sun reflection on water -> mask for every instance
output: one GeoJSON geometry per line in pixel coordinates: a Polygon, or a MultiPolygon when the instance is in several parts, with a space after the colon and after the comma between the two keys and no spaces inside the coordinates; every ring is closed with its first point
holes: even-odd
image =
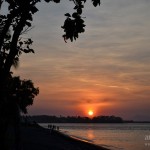
{"type": "Polygon", "coordinates": [[[87,135],[88,139],[93,140],[95,137],[93,132],[94,131],[90,129],[87,131],[87,135]]]}

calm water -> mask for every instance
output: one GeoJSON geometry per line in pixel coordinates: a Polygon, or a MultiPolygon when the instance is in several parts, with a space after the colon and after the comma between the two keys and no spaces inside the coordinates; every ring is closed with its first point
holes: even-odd
{"type": "MultiPolygon", "coordinates": [[[[66,134],[81,138],[82,139],[86,139],[96,144],[101,145],[105,147],[109,148],[113,150],[150,150],[150,124],[147,123],[147,124],[142,123],[138,124],[139,123],[133,124],[131,123],[119,124],[75,124],[65,123],[61,124],[60,123],[58,124],[52,124],[58,126],[59,126],[61,131],[66,133],[66,134]]],[[[46,127],[49,125],[47,124],[40,124],[41,126],[46,127]]]]}

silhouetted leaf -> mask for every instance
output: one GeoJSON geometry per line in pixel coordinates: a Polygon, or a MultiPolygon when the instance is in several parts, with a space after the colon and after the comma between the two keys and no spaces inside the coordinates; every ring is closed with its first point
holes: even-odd
{"type": "Polygon", "coordinates": [[[100,0],[92,0],[93,4],[95,7],[101,4],[100,0]]]}
{"type": "Polygon", "coordinates": [[[26,22],[26,25],[29,27],[31,27],[31,23],[30,22],[26,22]]]}
{"type": "Polygon", "coordinates": [[[82,14],[82,9],[80,8],[78,8],[77,11],[78,14],[82,14]]]}
{"type": "Polygon", "coordinates": [[[34,53],[34,50],[33,49],[29,49],[30,52],[34,53]]]}
{"type": "Polygon", "coordinates": [[[68,13],[66,13],[65,16],[70,17],[72,16],[68,13]]]}
{"type": "Polygon", "coordinates": [[[32,13],[33,14],[37,12],[39,10],[35,7],[32,7],[31,11],[32,13]]]}

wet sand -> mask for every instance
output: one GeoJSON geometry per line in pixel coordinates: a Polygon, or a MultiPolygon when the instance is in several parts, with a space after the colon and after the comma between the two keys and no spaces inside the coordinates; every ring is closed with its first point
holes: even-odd
{"type": "Polygon", "coordinates": [[[25,150],[109,150],[100,146],[95,145],[86,141],[83,141],[77,138],[74,138],[66,135],[60,132],[56,131],[54,131],[51,133],[49,129],[45,129],[41,127],[32,127],[27,126],[29,127],[22,127],[21,130],[22,134],[21,141],[22,149],[25,150]]]}

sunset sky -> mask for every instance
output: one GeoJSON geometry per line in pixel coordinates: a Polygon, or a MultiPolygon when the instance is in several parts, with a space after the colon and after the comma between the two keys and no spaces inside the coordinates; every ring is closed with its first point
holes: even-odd
{"type": "Polygon", "coordinates": [[[72,11],[73,5],[69,0],[64,0],[59,4],[52,3],[48,4],[43,3],[39,5],[39,11],[34,17],[33,23],[34,27],[29,33],[22,36],[32,38],[34,42],[33,48],[35,49],[35,54],[23,54],[20,60],[20,64],[18,69],[14,71],[16,75],[20,75],[22,79],[31,79],[40,90],[40,94],[36,98],[33,106],[29,108],[29,114],[34,115],[42,114],[53,115],[74,115],[87,116],[89,110],[93,110],[94,115],[114,115],[123,117],[124,119],[145,120],[150,120],[150,37],[150,0],[102,0],[102,3],[100,7],[94,8],[90,0],[86,5],[82,16],[85,17],[86,31],[85,33],[81,35],[77,41],[72,43],[69,40],[66,44],[62,38],[63,32],[61,28],[65,19],[64,14],[72,11]]]}

